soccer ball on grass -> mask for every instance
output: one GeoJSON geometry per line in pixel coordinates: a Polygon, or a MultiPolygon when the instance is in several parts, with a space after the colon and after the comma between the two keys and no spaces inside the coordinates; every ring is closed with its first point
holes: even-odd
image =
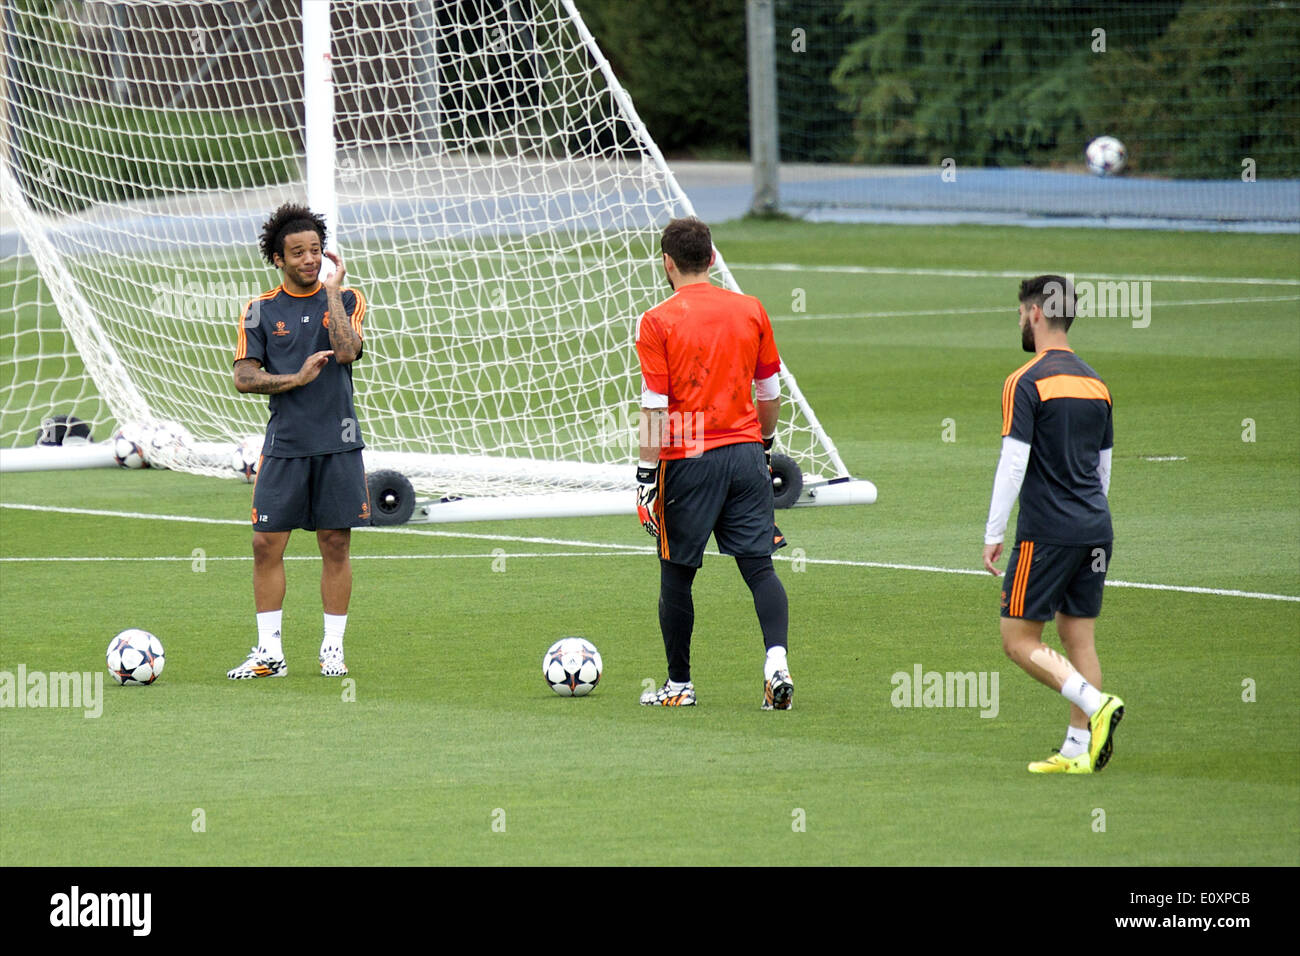
{"type": "Polygon", "coordinates": [[[156,636],[144,630],[132,628],[122,631],[113,638],[108,647],[106,661],[109,672],[116,682],[123,685],[147,685],[153,683],[162,673],[165,663],[163,646],[156,636]]]}
{"type": "Polygon", "coordinates": [[[169,468],[186,456],[193,444],[193,437],[186,428],[178,423],[165,421],[156,423],[149,433],[145,449],[145,458],[152,467],[169,468]]]}
{"type": "Polygon", "coordinates": [[[113,452],[116,463],[121,467],[131,469],[147,468],[149,466],[144,454],[143,439],[139,437],[138,430],[128,426],[124,426],[113,435],[113,452]]]}
{"type": "Polygon", "coordinates": [[[594,645],[581,637],[566,637],[554,643],[544,655],[542,666],[544,678],[553,691],[563,697],[578,697],[588,695],[599,681],[603,668],[601,655],[594,645]]]}
{"type": "Polygon", "coordinates": [[[255,482],[257,470],[260,461],[263,443],[263,435],[245,437],[233,450],[231,456],[231,466],[242,477],[245,482],[251,483],[255,482]]]}

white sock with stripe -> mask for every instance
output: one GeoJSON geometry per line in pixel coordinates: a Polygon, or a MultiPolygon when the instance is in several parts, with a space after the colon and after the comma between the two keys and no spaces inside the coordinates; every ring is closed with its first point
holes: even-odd
{"type": "Polygon", "coordinates": [[[1060,692],[1063,696],[1082,710],[1090,717],[1100,708],[1102,701],[1102,695],[1100,691],[1091,685],[1076,671],[1072,671],[1071,675],[1065,680],[1060,692]]]}
{"type": "Polygon", "coordinates": [[[1091,734],[1088,728],[1077,728],[1072,726],[1067,726],[1067,731],[1064,742],[1060,749],[1061,756],[1068,758],[1075,758],[1088,752],[1091,734]]]}

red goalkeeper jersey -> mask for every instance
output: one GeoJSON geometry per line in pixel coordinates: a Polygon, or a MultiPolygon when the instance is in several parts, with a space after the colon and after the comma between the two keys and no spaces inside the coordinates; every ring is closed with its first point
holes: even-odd
{"type": "Polygon", "coordinates": [[[668,431],[660,454],[663,460],[694,457],[712,448],[743,442],[761,442],[762,435],[752,395],[752,382],[770,377],[782,368],[769,318],[758,299],[704,283],[694,283],[677,290],[670,298],[645,313],[637,327],[636,345],[645,388],[668,396],[668,431]]]}

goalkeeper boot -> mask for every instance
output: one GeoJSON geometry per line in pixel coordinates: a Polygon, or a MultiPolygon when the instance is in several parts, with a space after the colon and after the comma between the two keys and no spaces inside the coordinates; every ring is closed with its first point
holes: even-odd
{"type": "Polygon", "coordinates": [[[660,689],[652,691],[648,691],[641,696],[640,703],[645,706],[679,707],[696,705],[696,695],[692,681],[681,684],[668,680],[660,689]]]}
{"type": "Polygon", "coordinates": [[[1057,751],[1044,760],[1029,763],[1027,768],[1030,773],[1052,773],[1089,774],[1093,772],[1091,757],[1089,753],[1085,752],[1073,758],[1067,758],[1057,751]]]}
{"type": "Polygon", "coordinates": [[[771,677],[765,680],[763,710],[788,710],[792,708],[792,700],[793,686],[789,672],[785,670],[776,670],[771,677]]]}
{"type": "Polygon", "coordinates": [[[318,659],[319,660],[321,677],[342,677],[348,675],[348,669],[345,663],[343,651],[340,646],[339,648],[322,649],[318,659]]]}
{"type": "Polygon", "coordinates": [[[1114,733],[1125,712],[1124,703],[1118,696],[1108,695],[1103,697],[1102,706],[1090,717],[1090,755],[1094,772],[1101,771],[1108,763],[1112,754],[1114,733]]]}
{"type": "Polygon", "coordinates": [[[237,680],[266,677],[282,677],[287,676],[287,664],[283,657],[276,657],[260,647],[253,647],[245,661],[241,664],[229,670],[227,674],[228,679],[237,680]]]}

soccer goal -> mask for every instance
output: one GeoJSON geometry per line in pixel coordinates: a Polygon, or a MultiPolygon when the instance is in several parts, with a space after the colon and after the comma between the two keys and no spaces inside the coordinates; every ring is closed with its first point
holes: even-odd
{"type": "MultiPolygon", "coordinates": [[[[693,208],[570,0],[252,0],[218,3],[158,0],[93,3],[30,0],[5,4],[0,118],[0,341],[0,446],[29,445],[49,415],[76,414],[103,440],[123,421],[181,424],[190,438],[157,451],[169,468],[232,478],[231,450],[265,426],[265,403],[233,391],[230,362],[242,303],[279,281],[257,256],[259,226],[282,201],[305,201],[329,220],[330,243],[367,299],[365,356],[354,377],[368,470],[397,470],[430,498],[417,521],[528,513],[628,512],[640,390],[633,337],[637,317],[666,295],[656,244],[663,224],[693,208]]],[[[789,504],[873,501],[875,486],[852,478],[787,367],[782,373],[786,402],[776,444],[803,485],[789,504]]],[[[739,288],[719,254],[716,279],[739,288]]]]}

